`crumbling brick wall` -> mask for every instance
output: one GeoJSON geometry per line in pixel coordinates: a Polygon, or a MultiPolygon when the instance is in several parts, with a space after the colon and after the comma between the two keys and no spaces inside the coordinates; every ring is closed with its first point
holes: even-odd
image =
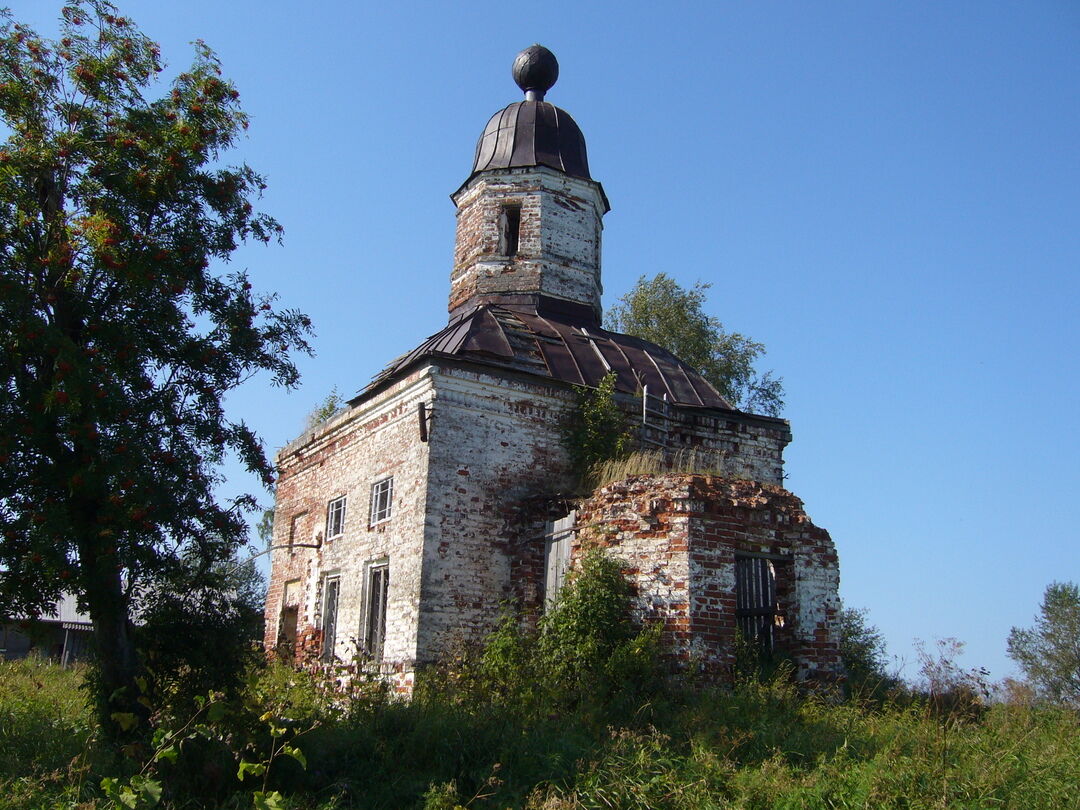
{"type": "Polygon", "coordinates": [[[578,514],[579,531],[573,554],[580,556],[583,547],[598,545],[624,561],[638,593],[643,618],[662,621],[665,647],[680,666],[695,665],[717,677],[726,677],[734,664],[736,629],[736,558],[765,559],[775,572],[777,608],[774,651],[791,656],[802,679],[833,680],[842,673],[835,632],[839,581],[838,558],[829,534],[809,521],[798,498],[778,486],[745,480],[688,474],[682,475],[637,476],[603,487],[583,502],[578,514]]]}
{"type": "Polygon", "coordinates": [[[504,603],[516,595],[513,551],[527,538],[542,535],[544,515],[537,516],[534,503],[550,501],[569,487],[569,458],[562,436],[563,420],[577,399],[567,387],[551,386],[524,375],[495,374],[462,364],[442,363],[436,373],[430,448],[430,467],[418,651],[420,661],[434,660],[454,634],[477,638],[493,628],[504,603]]]}
{"type": "Polygon", "coordinates": [[[449,307],[452,311],[480,295],[518,293],[540,293],[564,300],[587,303],[599,313],[602,289],[600,270],[602,216],[607,206],[597,183],[541,167],[482,173],[454,195],[458,219],[449,307]],[[499,208],[505,204],[521,205],[520,233],[517,254],[511,258],[499,254],[499,208]]]}
{"type": "MultiPolygon", "coordinates": [[[[320,631],[327,574],[341,577],[335,655],[348,663],[358,651],[365,623],[365,588],[370,564],[388,562],[390,583],[382,670],[405,684],[417,663],[436,660],[456,634],[477,639],[494,626],[504,602],[512,599],[537,616],[544,600],[544,534],[551,522],[565,515],[573,488],[563,425],[579,399],[572,386],[456,360],[441,359],[421,366],[288,445],[280,454],[271,579],[266,607],[266,647],[276,647],[288,605],[296,606],[295,650],[300,658],[317,658],[324,645],[320,631]],[[386,524],[369,525],[371,483],[388,475],[394,475],[393,517],[386,524]],[[348,498],[343,536],[326,539],[327,503],[342,494],[348,498]],[[424,404],[426,430],[420,431],[419,405],[424,404]]],[[[724,445],[748,475],[779,479],[783,448],[790,437],[786,422],[733,414],[730,419],[687,411],[672,422],[682,438],[699,436],[698,446],[724,445]]],[[[691,566],[705,567],[706,546],[689,542],[690,526],[673,506],[656,514],[666,533],[655,549],[646,544],[661,535],[640,533],[640,570],[656,571],[647,597],[657,604],[678,602],[680,589],[689,589],[691,566]]],[[[702,655],[727,643],[722,617],[711,621],[704,602],[691,612],[689,591],[681,597],[688,607],[664,609],[675,646],[704,645],[702,655]]],[[[614,527],[628,532],[643,519],[636,513],[614,527]]],[[[704,587],[717,588],[719,573],[704,587]]]]}
{"type": "Polygon", "coordinates": [[[428,369],[419,369],[375,396],[307,432],[281,450],[277,458],[279,473],[276,496],[271,577],[267,595],[265,645],[269,651],[277,647],[287,589],[294,589],[297,609],[297,658],[312,659],[322,652],[321,624],[325,576],[339,576],[340,585],[335,652],[340,661],[351,661],[358,653],[365,618],[366,574],[371,562],[389,563],[389,590],[382,666],[389,671],[410,669],[415,659],[428,467],[428,445],[421,441],[418,413],[420,402],[429,406],[433,396],[428,369]],[[371,484],[388,476],[394,476],[392,514],[389,520],[372,526],[370,519],[371,484]],[[341,496],[347,497],[343,533],[337,538],[326,538],[328,502],[341,496]]]}
{"type": "MultiPolygon", "coordinates": [[[[644,450],[663,446],[667,452],[700,453],[702,462],[717,460],[724,475],[760,481],[783,486],[783,451],[792,438],[787,420],[737,412],[728,413],[670,406],[670,417],[660,422],[654,421],[639,430],[644,450]]],[[[633,399],[624,406],[636,416],[640,409],[640,399],[633,399]]]]}

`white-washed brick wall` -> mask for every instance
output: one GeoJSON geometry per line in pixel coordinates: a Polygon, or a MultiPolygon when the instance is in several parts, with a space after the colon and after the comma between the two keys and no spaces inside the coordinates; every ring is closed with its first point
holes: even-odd
{"type": "MultiPolygon", "coordinates": [[[[672,450],[698,450],[722,455],[725,460],[723,471],[732,477],[761,481],[782,487],[784,476],[783,450],[791,440],[790,428],[786,420],[757,417],[752,415],[707,413],[673,407],[671,420],[666,423],[666,431],[652,425],[644,431],[646,438],[662,443],[672,450]]],[[[623,405],[631,412],[640,412],[640,400],[629,399],[623,405]]]]}
{"type": "Polygon", "coordinates": [[[589,305],[599,312],[602,289],[600,270],[602,219],[606,206],[597,184],[541,167],[481,173],[454,196],[458,219],[454,266],[451,276],[450,310],[460,306],[475,295],[537,293],[589,305]],[[517,256],[509,258],[499,255],[499,211],[506,203],[520,203],[522,207],[517,256]]]}
{"type": "Polygon", "coordinates": [[[576,558],[587,544],[597,544],[628,565],[627,572],[636,587],[643,615],[664,621],[664,646],[677,661],[698,663],[721,678],[732,666],[735,634],[735,555],[756,554],[775,561],[777,594],[784,625],[776,629],[776,646],[793,657],[801,677],[830,680],[841,674],[835,631],[839,577],[837,554],[828,533],[810,523],[798,498],[778,487],[751,481],[699,475],[636,476],[605,486],[584,501],[578,512],[579,538],[574,548],[576,558]]]}
{"type": "Polygon", "coordinates": [[[435,395],[430,444],[430,463],[419,644],[419,660],[432,660],[456,632],[474,637],[493,627],[503,602],[512,596],[511,545],[520,540],[519,505],[524,501],[567,490],[568,457],[561,437],[563,416],[576,400],[572,392],[528,379],[448,364],[433,373],[435,395]]]}
{"type": "Polygon", "coordinates": [[[286,446],[278,455],[279,476],[275,514],[274,545],[286,547],[273,551],[271,581],[267,602],[267,647],[272,647],[276,640],[284,582],[301,579],[300,639],[307,639],[307,655],[318,654],[322,607],[322,584],[327,574],[339,574],[341,584],[337,628],[336,656],[347,662],[355,656],[365,620],[367,568],[373,562],[385,560],[389,563],[389,587],[383,661],[384,669],[410,668],[416,652],[424,520],[428,473],[428,446],[419,440],[418,404],[432,401],[432,384],[424,368],[363,403],[350,409],[286,446]],[[375,526],[369,525],[371,483],[393,475],[392,518],[375,526]],[[348,496],[343,535],[335,539],[325,539],[327,503],[340,495],[348,496]],[[322,542],[321,548],[288,550],[289,534],[295,516],[300,515],[298,542],[322,542]]]}
{"type": "Polygon", "coordinates": [[[834,626],[841,607],[839,596],[839,568],[835,550],[827,535],[823,539],[819,531],[802,533],[802,542],[796,547],[794,560],[795,576],[794,590],[796,634],[814,654],[807,669],[809,675],[834,672],[840,660],[835,655],[834,626]]]}

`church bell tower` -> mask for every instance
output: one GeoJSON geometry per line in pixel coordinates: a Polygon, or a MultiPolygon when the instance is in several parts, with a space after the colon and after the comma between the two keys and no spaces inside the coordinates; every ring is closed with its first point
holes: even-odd
{"type": "Polygon", "coordinates": [[[559,313],[564,320],[586,326],[598,326],[601,312],[601,245],[602,217],[610,208],[602,186],[590,177],[584,138],[575,121],[563,110],[543,100],[557,79],[560,68],[552,52],[535,44],[518,54],[513,65],[513,78],[525,94],[525,99],[509,105],[491,117],[478,141],[472,172],[464,184],[451,197],[457,209],[457,231],[449,304],[451,319],[484,304],[518,305],[559,313]]]}

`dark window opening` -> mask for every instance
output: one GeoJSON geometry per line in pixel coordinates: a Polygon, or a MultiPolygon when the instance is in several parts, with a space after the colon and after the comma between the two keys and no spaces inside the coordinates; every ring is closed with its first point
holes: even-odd
{"type": "Polygon", "coordinates": [[[326,661],[333,661],[335,656],[334,650],[336,643],[336,629],[340,584],[339,577],[326,578],[324,589],[324,602],[322,618],[322,643],[321,660],[326,661]]]}
{"type": "Polygon", "coordinates": [[[756,644],[764,651],[773,651],[774,630],[778,623],[779,615],[776,588],[776,570],[774,564],[768,559],[749,557],[737,557],[735,561],[736,567],[736,625],[743,638],[756,644]]]}
{"type": "Polygon", "coordinates": [[[368,599],[365,636],[365,649],[370,658],[377,662],[381,661],[385,636],[389,574],[387,565],[370,566],[368,577],[368,599]]]}
{"type": "Polygon", "coordinates": [[[500,237],[499,250],[500,254],[509,257],[515,256],[518,251],[521,214],[521,208],[519,204],[503,206],[499,219],[500,231],[500,237]]]}
{"type": "Polygon", "coordinates": [[[277,644],[278,655],[282,660],[291,661],[295,654],[295,650],[298,621],[298,606],[293,605],[282,608],[277,644]]]}

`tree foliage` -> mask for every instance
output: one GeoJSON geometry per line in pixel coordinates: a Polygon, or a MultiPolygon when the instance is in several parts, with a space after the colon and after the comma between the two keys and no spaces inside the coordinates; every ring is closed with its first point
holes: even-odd
{"type": "Polygon", "coordinates": [[[886,672],[886,650],[884,638],[877,627],[869,623],[867,609],[842,607],[837,616],[837,634],[840,654],[847,672],[849,686],[858,689],[865,686],[873,690],[877,685],[891,681],[886,672]]]}
{"type": "Polygon", "coordinates": [[[770,371],[761,374],[755,371],[754,364],[765,351],[764,345],[740,334],[726,331],[718,319],[705,313],[703,309],[710,284],[698,281],[692,289],[685,289],[665,273],[660,273],[651,279],[641,276],[631,291],[619,299],[606,315],[606,328],[644,339],[664,347],[694,368],[730,402],[742,410],[776,416],[783,410],[783,382],[770,371]]]}
{"type": "Polygon", "coordinates": [[[630,450],[631,438],[626,429],[626,417],[615,401],[616,374],[612,372],[604,376],[596,388],[578,388],[578,404],[570,415],[565,437],[570,454],[572,469],[581,481],[586,481],[596,465],[604,461],[622,457],[630,450]]]}
{"type": "Polygon", "coordinates": [[[1020,667],[1041,696],[1057,702],[1080,706],[1080,586],[1072,582],[1055,582],[1046,587],[1039,613],[1032,628],[1012,628],[1008,638],[1008,654],[1020,667]]]}
{"type": "Polygon", "coordinates": [[[255,644],[262,638],[265,581],[252,558],[221,560],[208,565],[191,549],[171,575],[157,577],[137,598],[139,651],[146,670],[147,697],[157,706],[167,706],[178,716],[189,717],[197,711],[197,701],[212,691],[232,696],[242,687],[244,670],[260,657],[255,644]]]}
{"type": "Polygon", "coordinates": [[[293,387],[299,378],[289,352],[307,350],[308,318],[293,310],[275,310],[272,295],[257,295],[244,272],[214,273],[210,263],[228,259],[240,240],[267,242],[280,238],[279,223],[251,206],[265,184],[248,166],[226,167],[220,161],[249,123],[213,52],[198,42],[194,62],[160,98],[153,95],[162,65],[159,48],[105,0],[77,0],[62,9],[60,41],[46,41],[4,13],[0,23],[0,114],[7,137],[0,147],[0,547],[0,605],[7,613],[37,614],[66,589],[78,593],[93,619],[105,694],[132,684],[136,669],[129,615],[132,594],[158,575],[180,576],[191,554],[206,563],[229,558],[247,534],[242,509],[255,503],[249,495],[225,505],[214,499],[220,460],[231,451],[269,485],[273,471],[255,434],[223,410],[223,395],[260,370],[276,384],[293,387]]]}
{"type": "Polygon", "coordinates": [[[327,395],[305,418],[305,429],[309,430],[323,423],[338,413],[347,402],[335,385],[327,395]]]}

